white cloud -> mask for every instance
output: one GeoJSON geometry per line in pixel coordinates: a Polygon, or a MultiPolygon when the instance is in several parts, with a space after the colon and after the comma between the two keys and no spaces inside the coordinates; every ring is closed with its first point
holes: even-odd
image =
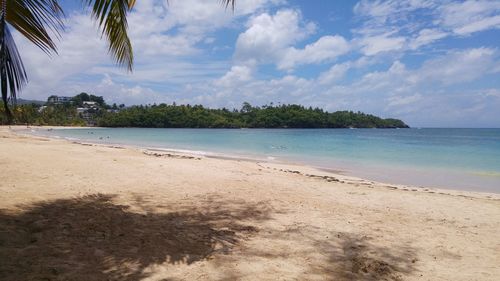
{"type": "Polygon", "coordinates": [[[114,79],[123,81],[141,83],[168,84],[181,84],[203,82],[218,77],[224,73],[230,65],[229,62],[213,60],[205,61],[206,60],[193,61],[165,58],[156,62],[152,62],[136,65],[132,74],[127,73],[113,65],[99,66],[93,67],[88,73],[98,75],[105,73],[113,75],[114,79]]]}
{"type": "Polygon", "coordinates": [[[394,61],[387,71],[375,71],[367,73],[359,80],[352,85],[354,92],[384,92],[392,94],[399,93],[413,93],[418,90],[440,89],[447,86],[464,84],[494,73],[493,66],[499,63],[498,53],[495,49],[483,48],[476,48],[459,51],[451,51],[440,57],[425,61],[422,66],[416,69],[408,69],[401,61],[394,61]]]}
{"type": "Polygon", "coordinates": [[[351,63],[343,63],[341,64],[336,64],[332,66],[329,70],[324,72],[319,75],[318,82],[321,84],[330,84],[334,82],[336,82],[342,79],[347,71],[351,68],[351,63]]]}
{"type": "Polygon", "coordinates": [[[253,18],[248,22],[246,30],[239,35],[236,45],[235,58],[238,63],[275,64],[278,69],[283,70],[291,70],[300,65],[307,64],[327,63],[333,61],[338,57],[349,52],[350,46],[346,39],[338,35],[326,35],[321,37],[316,41],[306,45],[304,48],[297,48],[293,46],[297,43],[304,40],[316,30],[315,24],[308,22],[304,22],[300,12],[296,10],[283,9],[278,11],[273,15],[266,13],[261,14],[253,18]]]}
{"type": "Polygon", "coordinates": [[[500,98],[500,89],[485,89],[483,95],[486,97],[493,97],[500,98]]]}
{"type": "Polygon", "coordinates": [[[21,97],[32,98],[39,98],[43,99],[52,94],[58,94],[52,91],[56,86],[66,81],[68,77],[84,73],[96,65],[113,63],[107,53],[107,49],[93,23],[88,16],[84,16],[80,14],[73,14],[68,18],[67,23],[68,30],[63,36],[62,40],[58,44],[58,54],[50,56],[47,55],[18,33],[14,33],[16,42],[26,68],[29,80],[28,84],[21,94],[21,97]]]}
{"type": "Polygon", "coordinates": [[[454,32],[460,35],[468,35],[468,34],[488,29],[493,28],[500,28],[500,15],[496,16],[495,16],[482,19],[476,21],[462,26],[455,29],[454,28],[454,32]]]}
{"type": "Polygon", "coordinates": [[[358,18],[362,20],[362,24],[353,30],[357,37],[356,41],[361,42],[362,51],[366,55],[375,55],[386,51],[401,50],[416,50],[437,40],[451,36],[464,36],[481,31],[500,28],[500,2],[493,0],[442,1],[432,0],[421,0],[401,1],[397,0],[379,1],[362,0],[356,4],[353,11],[358,18]]]}
{"type": "Polygon", "coordinates": [[[471,33],[493,28],[500,28],[500,2],[495,0],[491,1],[485,0],[470,0],[462,2],[452,2],[444,4],[440,8],[440,17],[438,21],[439,24],[459,35],[467,35],[471,33]]]}
{"type": "Polygon", "coordinates": [[[297,49],[293,47],[288,48],[278,63],[278,69],[291,69],[297,65],[304,64],[319,63],[331,61],[339,56],[347,53],[350,49],[349,43],[341,36],[335,35],[337,36],[324,36],[314,43],[306,45],[304,49],[297,49]]]}
{"type": "MultiPolygon", "coordinates": [[[[124,84],[114,82],[109,75],[104,75],[104,78],[98,83],[94,83],[92,89],[92,93],[104,97],[109,104],[116,103],[138,104],[169,103],[173,101],[172,99],[167,96],[160,94],[149,88],[137,85],[130,87],[124,84]]],[[[81,90],[75,89],[75,92],[87,91],[88,85],[79,85],[75,88],[81,87],[81,90]]]]}
{"type": "Polygon", "coordinates": [[[246,65],[237,65],[231,67],[230,71],[227,72],[224,76],[219,79],[215,81],[215,85],[219,86],[228,87],[234,86],[243,82],[251,81],[252,77],[252,72],[253,72],[252,68],[246,65]]]}
{"type": "Polygon", "coordinates": [[[311,81],[303,78],[292,75],[287,75],[280,79],[273,79],[269,82],[270,86],[270,91],[274,91],[275,89],[279,89],[279,92],[285,92],[289,95],[293,97],[303,97],[310,94],[311,85],[311,81]]]}
{"type": "Polygon", "coordinates": [[[432,6],[432,1],[424,0],[402,1],[398,0],[380,1],[374,1],[362,0],[357,3],[354,7],[354,12],[361,15],[370,17],[374,18],[379,22],[384,22],[390,20],[391,17],[397,17],[397,13],[412,11],[422,8],[427,8],[432,6]]]}
{"type": "Polygon", "coordinates": [[[391,33],[386,33],[381,35],[365,37],[360,40],[359,43],[362,47],[360,48],[365,55],[370,56],[375,55],[382,52],[395,51],[403,49],[406,41],[406,38],[398,36],[399,37],[390,37],[391,33]]]}
{"type": "Polygon", "coordinates": [[[414,50],[420,48],[420,47],[431,43],[435,41],[443,38],[449,35],[445,32],[435,29],[423,29],[421,30],[420,30],[417,37],[412,40],[409,44],[410,49],[414,50]]]}
{"type": "Polygon", "coordinates": [[[427,61],[423,65],[418,72],[418,73],[409,78],[416,82],[425,83],[435,81],[442,83],[446,85],[466,83],[477,79],[487,74],[491,74],[495,71],[494,66],[499,63],[497,50],[489,48],[476,48],[459,51],[451,51],[445,56],[427,61]]]}
{"type": "Polygon", "coordinates": [[[422,99],[422,95],[418,94],[413,94],[415,95],[403,96],[399,96],[395,95],[388,98],[388,102],[387,107],[396,107],[394,106],[400,107],[400,106],[412,104],[421,100],[422,99]]]}
{"type": "Polygon", "coordinates": [[[234,11],[224,9],[220,2],[216,1],[182,0],[143,0],[138,2],[137,7],[129,16],[131,38],[136,52],[136,56],[144,60],[147,59],[156,60],[158,55],[176,57],[184,55],[190,55],[201,52],[196,45],[210,37],[210,32],[222,28],[229,28],[233,26],[238,18],[251,14],[267,5],[280,3],[275,0],[240,0],[234,11]]]}
{"type": "Polygon", "coordinates": [[[366,21],[364,24],[364,30],[375,30],[379,28],[385,29],[386,26],[393,26],[409,21],[409,14],[418,10],[429,9],[433,9],[438,6],[439,1],[429,0],[415,0],[403,1],[399,0],[377,1],[362,0],[355,5],[353,10],[356,15],[363,17],[366,21]]]}
{"type": "Polygon", "coordinates": [[[235,58],[239,61],[249,61],[263,63],[275,62],[279,60],[282,55],[283,50],[305,38],[315,30],[315,25],[311,23],[303,23],[300,14],[297,10],[284,9],[279,11],[274,15],[264,13],[252,18],[248,23],[246,31],[240,34],[236,43],[236,47],[235,58]]]}

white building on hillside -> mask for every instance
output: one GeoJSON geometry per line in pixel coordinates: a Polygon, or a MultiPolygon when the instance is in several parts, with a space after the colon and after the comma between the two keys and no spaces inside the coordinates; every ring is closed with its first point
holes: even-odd
{"type": "Polygon", "coordinates": [[[71,102],[72,98],[73,97],[61,96],[57,96],[53,95],[55,96],[50,96],[48,99],[48,103],[57,104],[67,103],[71,102]]]}
{"type": "Polygon", "coordinates": [[[97,102],[93,101],[83,101],[83,106],[90,107],[95,107],[97,106],[97,102]]]}

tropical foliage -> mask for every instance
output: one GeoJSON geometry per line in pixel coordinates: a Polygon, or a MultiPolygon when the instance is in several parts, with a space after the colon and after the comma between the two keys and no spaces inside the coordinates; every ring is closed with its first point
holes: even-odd
{"type": "MultiPolygon", "coordinates": [[[[3,112],[4,108],[0,106],[0,124],[11,124],[11,123],[27,125],[40,125],[63,126],[83,126],[91,124],[95,124],[96,120],[103,116],[106,110],[114,109],[118,110],[119,106],[115,105],[111,106],[107,104],[102,96],[97,96],[83,92],[73,97],[68,102],[51,102],[58,96],[49,96],[46,103],[38,101],[34,101],[28,102],[20,100],[23,104],[16,106],[13,110],[12,120],[8,120],[6,116],[3,112]],[[89,107],[83,102],[95,102],[95,106],[89,107]],[[78,109],[84,110],[79,112],[78,109]]],[[[122,109],[125,106],[121,105],[122,109]]]]}
{"type": "MultiPolygon", "coordinates": [[[[77,126],[88,125],[89,121],[93,124],[105,127],[140,127],[163,128],[350,128],[404,128],[408,127],[403,121],[396,119],[383,119],[373,115],[349,111],[339,111],[330,113],[319,108],[308,108],[298,105],[287,105],[254,107],[245,102],[240,110],[216,109],[205,108],[201,105],[169,105],[165,104],[144,106],[134,106],[126,108],[122,105],[107,105],[102,97],[82,93],[73,97],[70,102],[56,104],[48,103],[44,106],[34,103],[17,106],[13,113],[15,124],[38,125],[54,125],[77,126]],[[83,101],[94,101],[97,105],[97,109],[87,110],[86,114],[78,113],[77,109],[84,105],[83,101]]],[[[0,124],[7,124],[7,120],[3,114],[0,107],[0,124]]]]}
{"type": "MultiPolygon", "coordinates": [[[[69,126],[84,126],[88,123],[77,113],[76,107],[67,105],[54,105],[43,108],[36,104],[23,104],[15,107],[12,112],[13,116],[13,123],[18,124],[32,125],[69,126]]],[[[4,107],[0,107],[0,124],[9,124],[10,122],[4,113],[4,107]]]]}
{"type": "Polygon", "coordinates": [[[105,99],[101,96],[97,96],[83,92],[77,95],[72,98],[72,104],[79,107],[83,106],[83,103],[86,101],[90,101],[95,102],[101,107],[106,108],[108,107],[104,100],[105,99]]]}
{"type": "Polygon", "coordinates": [[[164,104],[148,106],[135,106],[116,112],[105,113],[98,121],[98,126],[111,127],[144,127],[167,128],[285,128],[347,128],[351,127],[360,128],[404,128],[408,127],[403,121],[395,119],[384,119],[371,115],[359,112],[341,111],[330,113],[318,108],[308,108],[298,105],[287,105],[254,107],[245,102],[240,110],[216,109],[209,109],[199,105],[170,105],[164,104]]]}

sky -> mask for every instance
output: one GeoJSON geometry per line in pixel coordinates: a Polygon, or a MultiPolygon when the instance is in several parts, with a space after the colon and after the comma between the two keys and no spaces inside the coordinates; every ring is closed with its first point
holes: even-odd
{"type": "Polygon", "coordinates": [[[103,96],[107,102],[127,105],[160,103],[199,104],[214,108],[240,108],[243,101],[256,105],[293,103],[322,108],[329,111],[344,110],[360,111],[383,117],[400,118],[412,127],[500,127],[500,1],[475,0],[461,1],[434,0],[344,1],[320,0],[237,0],[234,11],[222,8],[219,0],[139,0],[129,18],[129,33],[134,48],[135,64],[132,74],[115,65],[96,25],[77,1],[61,0],[66,13],[66,29],[58,42],[58,55],[48,56],[16,33],[15,39],[27,70],[29,83],[22,91],[20,98],[44,100],[50,95],[72,96],[82,92],[103,96]]]}

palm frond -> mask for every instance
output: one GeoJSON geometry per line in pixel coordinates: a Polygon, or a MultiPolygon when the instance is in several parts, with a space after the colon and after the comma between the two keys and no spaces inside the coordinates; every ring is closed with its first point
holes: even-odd
{"type": "Polygon", "coordinates": [[[127,14],[133,7],[136,1],[137,0],[82,0],[89,6],[91,6],[92,17],[97,21],[102,30],[102,34],[107,37],[109,44],[109,51],[114,57],[116,61],[119,65],[126,66],[131,72],[133,64],[133,55],[132,46],[127,31],[128,27],[127,18],[127,14]]]}
{"type": "Polygon", "coordinates": [[[224,7],[225,5],[226,10],[230,5],[231,7],[234,11],[235,3],[236,0],[220,0],[221,3],[224,7]]]}
{"type": "Polygon", "coordinates": [[[12,119],[12,115],[9,109],[9,100],[16,101],[17,93],[27,82],[27,77],[25,69],[13,38],[6,21],[5,13],[3,11],[0,18],[0,77],[1,81],[0,86],[4,105],[7,116],[10,122],[12,119]],[[10,98],[8,97],[10,92],[10,98]]]}
{"type": "Polygon", "coordinates": [[[59,36],[59,32],[64,29],[62,19],[64,14],[57,0],[3,0],[6,11],[5,12],[6,21],[23,35],[46,53],[57,52],[56,46],[49,33],[51,31],[57,36],[59,36]]]}

